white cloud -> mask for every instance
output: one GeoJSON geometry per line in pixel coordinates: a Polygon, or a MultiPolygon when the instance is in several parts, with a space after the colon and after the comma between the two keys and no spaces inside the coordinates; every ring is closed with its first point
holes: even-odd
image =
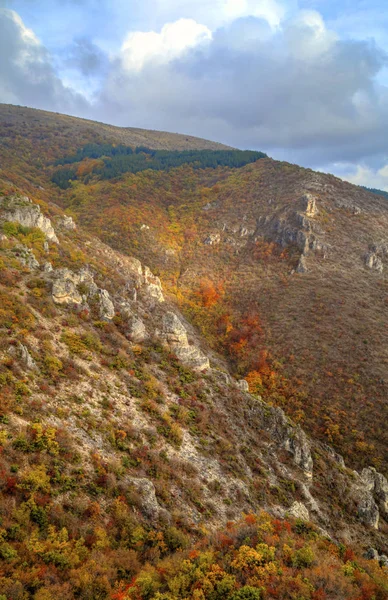
{"type": "Polygon", "coordinates": [[[341,176],[352,183],[357,185],[384,190],[384,191],[388,191],[388,164],[379,169],[374,169],[364,165],[357,165],[355,170],[353,165],[348,165],[348,171],[343,172],[341,176]]]}
{"type": "Polygon", "coordinates": [[[0,102],[8,102],[42,108],[78,114],[86,113],[88,106],[83,97],[64,85],[62,81],[55,72],[47,51],[32,31],[26,27],[18,14],[12,10],[0,8],[0,102]]]}
{"type": "Polygon", "coordinates": [[[179,19],[178,21],[164,25],[160,33],[152,32],[130,32],[127,36],[123,44],[121,51],[121,60],[124,67],[129,71],[141,71],[147,63],[160,64],[167,63],[176,58],[182,55],[189,49],[198,46],[212,39],[212,33],[206,26],[199,24],[192,19],[179,19]]]}
{"type": "Polygon", "coordinates": [[[333,32],[327,29],[322,17],[318,12],[310,10],[311,11],[301,11],[288,25],[285,30],[291,53],[297,58],[306,61],[311,61],[324,54],[329,52],[338,39],[337,35],[333,32]]]}

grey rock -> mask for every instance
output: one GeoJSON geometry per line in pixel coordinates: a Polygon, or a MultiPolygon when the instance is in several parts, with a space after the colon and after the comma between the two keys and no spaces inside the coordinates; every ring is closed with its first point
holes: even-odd
{"type": "Polygon", "coordinates": [[[129,333],[131,340],[137,343],[144,341],[147,337],[147,331],[145,326],[142,320],[138,316],[133,316],[129,321],[129,333]]]}
{"type": "Polygon", "coordinates": [[[205,239],[204,242],[205,245],[215,245],[219,244],[221,240],[221,236],[219,232],[209,234],[205,239]]]}
{"type": "Polygon", "coordinates": [[[372,270],[374,270],[380,273],[382,273],[384,269],[383,263],[381,258],[374,252],[370,251],[372,252],[368,252],[365,256],[365,263],[368,268],[372,270]]]}
{"type": "Polygon", "coordinates": [[[370,547],[364,554],[364,558],[365,558],[369,560],[379,560],[379,556],[378,551],[374,548],[370,547]]]}
{"type": "Polygon", "coordinates": [[[379,523],[379,511],[377,506],[371,493],[365,492],[362,496],[358,506],[358,516],[361,521],[365,524],[375,529],[378,529],[379,523]]]}
{"type": "Polygon", "coordinates": [[[197,347],[188,343],[187,332],[184,326],[176,314],[170,311],[163,315],[161,336],[166,342],[168,344],[179,360],[191,368],[201,371],[210,368],[210,363],[208,357],[197,347]]]}
{"type": "Polygon", "coordinates": [[[386,555],[380,555],[379,560],[380,565],[383,567],[388,567],[388,556],[386,555]]]}
{"type": "Polygon", "coordinates": [[[378,504],[380,510],[385,517],[388,516],[388,482],[384,475],[376,471],[374,467],[363,468],[361,474],[361,478],[367,491],[371,492],[378,504]]]}
{"type": "Polygon", "coordinates": [[[128,483],[132,484],[141,498],[141,509],[145,516],[149,518],[154,521],[158,519],[161,509],[159,505],[156,497],[155,488],[152,482],[146,478],[128,478],[128,483]]]}
{"type": "Polygon", "coordinates": [[[3,220],[16,222],[27,227],[35,227],[40,229],[45,234],[47,239],[58,244],[59,242],[49,218],[45,217],[42,213],[39,205],[32,203],[27,196],[15,196],[7,197],[0,200],[0,208],[3,208],[4,212],[2,216],[3,220]]]}
{"type": "Polygon", "coordinates": [[[70,216],[64,215],[59,221],[58,219],[58,224],[61,229],[66,229],[64,230],[72,231],[76,229],[76,225],[74,222],[73,218],[70,216]]]}
{"type": "Polygon", "coordinates": [[[98,291],[99,295],[99,312],[102,319],[108,320],[112,320],[115,315],[115,310],[114,305],[111,299],[108,291],[104,289],[101,289],[98,291]]]}
{"type": "Polygon", "coordinates": [[[43,270],[45,273],[49,273],[53,272],[53,267],[51,263],[52,262],[46,261],[43,266],[43,270]]]}
{"type": "Polygon", "coordinates": [[[15,255],[18,260],[21,264],[29,269],[33,270],[38,269],[40,265],[35,256],[32,250],[25,246],[18,246],[16,249],[15,255]]]}
{"type": "Polygon", "coordinates": [[[248,382],[244,379],[242,379],[235,382],[238,388],[245,392],[249,392],[249,386],[248,382]]]}
{"type": "Polygon", "coordinates": [[[78,305],[82,304],[83,300],[81,293],[78,291],[77,286],[82,280],[79,274],[77,274],[66,268],[62,268],[54,271],[55,278],[53,282],[52,292],[52,296],[55,303],[68,305],[69,304],[74,304],[78,305]]]}
{"type": "Polygon", "coordinates": [[[288,512],[289,515],[295,518],[301,519],[305,521],[309,521],[310,517],[309,512],[305,505],[301,502],[295,501],[292,505],[288,512]]]}
{"type": "Polygon", "coordinates": [[[26,346],[19,342],[17,346],[10,346],[8,353],[21,361],[28,370],[37,371],[38,368],[34,360],[28,350],[26,346]]]}
{"type": "Polygon", "coordinates": [[[296,272],[302,274],[307,272],[308,270],[305,257],[306,256],[302,255],[299,260],[299,262],[296,268],[296,272]]]}

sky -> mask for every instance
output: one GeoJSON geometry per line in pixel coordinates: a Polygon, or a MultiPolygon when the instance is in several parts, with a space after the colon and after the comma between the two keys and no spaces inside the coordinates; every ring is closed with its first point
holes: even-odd
{"type": "Polygon", "coordinates": [[[139,127],[191,134],[225,143],[235,147],[262,150],[274,158],[333,173],[356,184],[388,190],[388,2],[382,0],[0,0],[0,102],[34,107],[97,120],[116,125],[139,127]]]}

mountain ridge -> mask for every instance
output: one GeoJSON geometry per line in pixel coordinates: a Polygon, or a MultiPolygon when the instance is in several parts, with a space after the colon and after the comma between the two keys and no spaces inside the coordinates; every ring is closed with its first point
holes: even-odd
{"type": "Polygon", "coordinates": [[[386,262],[384,239],[387,208],[385,201],[334,178],[265,158],[238,170],[223,167],[194,170],[186,165],[163,172],[128,173],[109,181],[94,176],[63,191],[50,182],[54,157],[81,146],[85,138],[37,125],[35,130],[13,123],[1,141],[0,202],[0,556],[0,590],[7,600],[75,600],[162,600],[321,599],[384,600],[387,592],[388,483],[384,475],[384,429],[377,426],[384,409],[385,330],[386,262]]]}

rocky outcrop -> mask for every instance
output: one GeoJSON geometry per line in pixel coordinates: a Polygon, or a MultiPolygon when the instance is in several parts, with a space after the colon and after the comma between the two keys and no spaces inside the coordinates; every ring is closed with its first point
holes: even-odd
{"type": "Polygon", "coordinates": [[[21,245],[16,248],[14,252],[15,256],[21,264],[29,269],[33,270],[38,269],[40,265],[34,254],[32,250],[25,246],[21,245]]]}
{"type": "Polygon", "coordinates": [[[0,206],[3,210],[2,220],[16,222],[25,227],[34,227],[40,229],[45,235],[48,240],[59,244],[59,242],[52,225],[50,219],[44,216],[41,211],[40,206],[31,202],[31,200],[26,196],[16,196],[16,195],[0,199],[0,206]]]}
{"type": "Polygon", "coordinates": [[[259,400],[253,408],[254,413],[259,416],[262,425],[270,434],[274,441],[292,455],[294,463],[303,470],[307,477],[311,478],[313,474],[313,460],[311,454],[311,442],[299,425],[295,425],[290,422],[283,411],[277,407],[271,407],[259,400]]]}
{"type": "Polygon", "coordinates": [[[304,521],[309,521],[310,517],[309,512],[305,505],[301,502],[295,501],[292,505],[288,512],[288,515],[297,519],[300,519],[304,521]]]}
{"type": "Polygon", "coordinates": [[[204,242],[205,245],[215,245],[219,244],[221,240],[221,236],[219,232],[209,234],[205,239],[204,242]]]}
{"type": "Polygon", "coordinates": [[[236,384],[239,389],[245,392],[249,392],[249,386],[248,382],[244,379],[242,379],[237,381],[236,380],[236,384]]]}
{"type": "Polygon", "coordinates": [[[379,509],[384,516],[388,518],[388,482],[386,478],[373,467],[363,468],[361,474],[361,478],[365,486],[366,490],[372,494],[378,505],[379,509]]]}
{"type": "Polygon", "coordinates": [[[146,478],[128,478],[128,482],[135,490],[140,497],[141,501],[141,511],[152,521],[156,521],[159,517],[161,509],[156,498],[155,488],[152,482],[146,478]]]}
{"type": "Polygon", "coordinates": [[[358,517],[364,524],[369,526],[377,530],[379,526],[379,512],[378,507],[371,493],[365,491],[361,496],[358,506],[358,517]]]}
{"type": "Polygon", "coordinates": [[[98,289],[99,301],[99,309],[100,317],[104,320],[112,320],[115,315],[115,310],[114,305],[111,299],[108,291],[104,289],[98,289]]]}
{"type": "Polygon", "coordinates": [[[201,371],[210,367],[210,363],[208,358],[198,347],[189,344],[186,329],[175,313],[170,311],[165,313],[162,320],[162,329],[161,336],[182,363],[195,370],[201,371]]]}
{"type": "Polygon", "coordinates": [[[302,197],[301,200],[302,204],[302,208],[308,218],[313,217],[318,213],[316,202],[316,198],[313,194],[309,193],[305,193],[302,197]]]}
{"type": "Polygon", "coordinates": [[[83,301],[82,295],[77,288],[77,287],[82,281],[80,274],[75,273],[69,269],[65,268],[61,269],[54,270],[54,278],[52,290],[52,295],[53,299],[56,304],[65,304],[63,305],[75,304],[80,305],[83,301]]]}
{"type": "Polygon", "coordinates": [[[8,350],[8,354],[13,357],[19,359],[26,369],[32,371],[37,371],[38,368],[35,362],[26,346],[21,343],[16,344],[18,345],[11,345],[8,350]]]}
{"type": "Polygon", "coordinates": [[[143,294],[149,299],[160,303],[164,302],[164,297],[163,293],[160,279],[152,273],[149,267],[145,266],[142,275],[142,283],[141,290],[143,294]]]}
{"type": "Polygon", "coordinates": [[[296,272],[302,274],[306,273],[308,270],[305,256],[303,255],[302,255],[299,260],[298,264],[296,268],[296,272]]]}
{"type": "Polygon", "coordinates": [[[70,216],[65,215],[57,221],[58,227],[63,230],[72,231],[76,229],[76,225],[72,217],[70,216]]]}

